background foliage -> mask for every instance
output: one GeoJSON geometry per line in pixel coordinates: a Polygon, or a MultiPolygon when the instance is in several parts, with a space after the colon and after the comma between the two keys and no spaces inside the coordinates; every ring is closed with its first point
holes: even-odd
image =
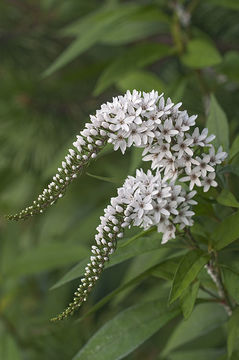
{"type": "Polygon", "coordinates": [[[239,4],[237,0],[203,0],[179,1],[157,0],[126,1],[42,0],[4,1],[0,2],[0,41],[1,45],[0,78],[0,212],[0,277],[1,287],[0,310],[0,358],[6,360],[70,359],[91,360],[109,359],[212,360],[238,359],[239,281],[238,249],[239,225],[238,201],[239,151],[238,121],[239,105],[239,29],[238,18],[239,4]],[[164,246],[160,246],[160,235],[153,231],[141,233],[136,229],[131,230],[124,239],[87,303],[73,319],[57,324],[49,324],[49,318],[61,311],[70,300],[81,275],[99,218],[110,198],[126,176],[140,166],[140,151],[133,150],[124,157],[107,148],[80,179],[76,181],[63,199],[45,214],[24,222],[7,223],[2,215],[17,211],[30,202],[50,179],[74,138],[92,113],[104,102],[128,89],[148,90],[154,89],[164,93],[175,101],[181,101],[190,114],[199,113],[199,126],[207,125],[230,155],[226,165],[218,171],[219,188],[206,195],[200,194],[192,234],[202,250],[196,250],[186,233],[164,246]],[[234,310],[230,321],[217,295],[217,290],[203,266],[211,255],[216,256],[227,299],[234,310]],[[168,296],[175,304],[167,307],[168,296]]]}

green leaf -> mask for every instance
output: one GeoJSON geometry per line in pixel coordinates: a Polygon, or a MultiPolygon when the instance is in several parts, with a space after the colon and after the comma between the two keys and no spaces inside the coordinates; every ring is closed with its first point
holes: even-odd
{"type": "MultiPolygon", "coordinates": [[[[239,10],[239,5],[238,0],[209,0],[209,1],[210,2],[216,5],[224,7],[235,10],[239,10]]],[[[205,1],[208,2],[208,1],[208,0],[205,1]]]]}
{"type": "Polygon", "coordinates": [[[151,272],[153,276],[165,279],[166,280],[173,280],[174,275],[177,269],[179,261],[181,260],[182,256],[178,256],[166,260],[161,263],[154,268],[151,272]]]}
{"type": "MultiPolygon", "coordinates": [[[[119,20],[128,16],[137,11],[139,8],[138,6],[124,5],[117,8],[109,11],[108,9],[104,12],[97,13],[91,17],[86,19],[86,21],[75,25],[73,23],[73,29],[77,32],[77,28],[80,34],[69,46],[54,62],[44,73],[43,76],[48,76],[57,70],[64,66],[70,62],[101,40],[103,36],[109,32],[111,27],[116,21],[117,24],[119,20]]],[[[69,28],[67,32],[69,33],[69,28]]]]}
{"type": "Polygon", "coordinates": [[[129,90],[131,91],[135,89],[142,91],[148,92],[152,90],[152,89],[156,90],[161,93],[164,89],[164,85],[160,78],[153,73],[146,71],[133,71],[128,74],[117,81],[117,87],[118,87],[120,91],[124,91],[129,90]]]}
{"type": "Polygon", "coordinates": [[[236,199],[234,195],[228,190],[224,188],[217,198],[218,203],[219,203],[225,206],[234,207],[238,208],[239,207],[239,203],[236,199]]]}
{"type": "Polygon", "coordinates": [[[185,319],[188,319],[191,315],[194,307],[198,292],[200,284],[200,283],[201,282],[197,281],[193,283],[185,290],[180,298],[181,308],[185,319]]]}
{"type": "Polygon", "coordinates": [[[23,358],[17,344],[12,336],[4,329],[5,330],[0,331],[0,359],[5,360],[22,360],[23,358]]]}
{"type": "Polygon", "coordinates": [[[150,64],[172,53],[172,48],[166,45],[162,44],[153,44],[148,43],[144,44],[139,44],[129,49],[120,56],[115,59],[103,72],[98,81],[93,94],[98,95],[101,93],[107,88],[121,78],[122,76],[125,77],[127,73],[134,71],[137,68],[141,68],[150,64]]]}
{"type": "Polygon", "coordinates": [[[26,253],[22,254],[15,260],[14,264],[11,263],[5,272],[5,276],[19,276],[40,273],[38,272],[47,271],[59,268],[63,266],[71,264],[85,257],[88,253],[88,249],[83,246],[64,243],[55,243],[47,245],[40,246],[27,251],[26,253]]]}
{"type": "Polygon", "coordinates": [[[104,44],[111,45],[116,45],[127,44],[134,41],[144,39],[151,35],[158,33],[160,28],[160,25],[158,21],[144,21],[143,19],[138,22],[136,18],[133,22],[131,19],[125,19],[125,21],[122,21],[119,28],[119,23],[112,26],[109,32],[103,35],[100,42],[104,44]]]}
{"type": "Polygon", "coordinates": [[[177,327],[176,327],[168,341],[161,355],[165,357],[175,349],[182,346],[199,337],[208,333],[212,330],[217,328],[224,323],[227,319],[227,315],[224,309],[220,304],[210,303],[204,303],[196,306],[189,319],[181,321],[177,327]]]}
{"type": "Polygon", "coordinates": [[[98,310],[112,299],[123,291],[127,289],[140,283],[146,277],[151,274],[149,270],[146,270],[146,271],[139,275],[124,283],[120,286],[105,296],[99,301],[91,307],[89,311],[82,316],[78,321],[81,321],[89,315],[93,313],[98,310]]]}
{"type": "Polygon", "coordinates": [[[237,81],[238,83],[239,81],[239,52],[237,51],[228,51],[224,56],[223,62],[218,66],[219,73],[220,72],[221,72],[226,75],[227,78],[233,82],[237,81]]]}
{"type": "Polygon", "coordinates": [[[237,155],[239,151],[239,135],[237,135],[232,144],[231,149],[230,147],[229,157],[230,161],[235,155],[237,155]]]}
{"type": "Polygon", "coordinates": [[[168,360],[219,360],[219,356],[225,353],[224,350],[218,349],[212,349],[208,348],[210,349],[203,349],[185,350],[181,350],[174,352],[169,356],[168,360]]]}
{"type": "Polygon", "coordinates": [[[229,130],[228,121],[226,115],[223,110],[220,106],[216,99],[214,95],[211,95],[209,114],[206,125],[209,131],[209,134],[214,134],[216,137],[215,141],[214,139],[214,143],[217,147],[221,145],[222,145],[224,150],[228,152],[229,146],[229,130]]]}
{"type": "Polygon", "coordinates": [[[227,266],[222,266],[221,268],[222,270],[224,282],[226,289],[231,297],[239,304],[239,273],[238,273],[229,267],[227,266]]]}
{"type": "Polygon", "coordinates": [[[238,327],[239,321],[239,307],[238,307],[233,311],[232,315],[229,320],[228,325],[228,332],[227,347],[228,353],[229,359],[235,350],[238,351],[239,349],[239,325],[238,327]]]}
{"type": "Polygon", "coordinates": [[[211,236],[213,243],[214,249],[218,250],[222,249],[234,241],[238,239],[239,235],[239,211],[238,211],[224,220],[218,225],[218,226],[211,236]]]}
{"type": "MultiPolygon", "coordinates": [[[[101,308],[103,306],[117,295],[126,290],[137,285],[147,277],[151,275],[158,277],[160,277],[167,279],[167,277],[161,276],[159,274],[158,268],[164,267],[165,262],[169,261],[168,262],[168,266],[170,264],[174,266],[177,264],[177,259],[182,258],[178,256],[171,259],[166,260],[159,264],[154,265],[148,268],[146,266],[146,270],[145,271],[143,266],[140,270],[136,275],[131,276],[127,276],[128,278],[127,280],[123,282],[123,284],[118,287],[110,293],[101,299],[101,300],[91,307],[89,311],[82,316],[79,320],[80,321],[101,308]]],[[[141,260],[141,256],[135,259],[141,260]]],[[[158,261],[160,260],[160,256],[157,256],[158,261]]],[[[163,254],[161,254],[162,258],[163,254]]]]}
{"type": "Polygon", "coordinates": [[[155,333],[168,322],[179,314],[179,309],[168,309],[163,299],[151,302],[138,304],[125,310],[107,323],[100,329],[76,355],[72,360],[117,360],[121,359],[130,353],[155,333]]]}
{"type": "Polygon", "coordinates": [[[157,8],[145,7],[133,4],[125,4],[117,6],[112,10],[107,9],[103,9],[71,25],[63,31],[63,34],[68,35],[75,35],[77,37],[71,44],[55,61],[44,73],[46,77],[70,62],[97,43],[116,44],[128,43],[148,36],[157,33],[159,29],[160,20],[167,24],[168,18],[163,14],[157,8]]]}
{"type": "Polygon", "coordinates": [[[219,64],[222,60],[220,53],[218,51],[211,42],[203,38],[194,39],[189,41],[187,47],[186,53],[182,56],[182,62],[187,66],[193,68],[202,68],[211,66],[219,64]]]}
{"type": "MultiPolygon", "coordinates": [[[[121,242],[120,243],[116,251],[112,256],[109,263],[107,263],[106,268],[113,266],[131,258],[138,255],[155,250],[160,248],[165,249],[165,246],[161,245],[161,239],[159,234],[157,233],[153,236],[148,237],[142,236],[142,231],[140,233],[142,237],[138,238],[136,234],[132,239],[127,239],[121,242]],[[123,246],[124,244],[128,244],[128,246],[123,246]]],[[[54,289],[82,276],[83,276],[85,267],[89,260],[88,258],[83,260],[58,281],[51,289],[54,289]]],[[[145,236],[147,235],[147,231],[149,234],[151,229],[150,229],[145,232],[145,236]]]]}
{"type": "Polygon", "coordinates": [[[101,40],[102,43],[109,45],[115,45],[126,44],[134,41],[141,40],[151,35],[153,35],[162,31],[167,31],[169,27],[170,21],[169,17],[156,6],[150,5],[148,6],[140,6],[139,10],[133,14],[131,14],[120,20],[120,23],[115,23],[107,34],[105,34],[101,40]]]}
{"type": "Polygon", "coordinates": [[[185,255],[179,264],[173,280],[173,282],[170,294],[169,301],[171,303],[175,301],[183,292],[195,279],[198,274],[203,267],[209,260],[209,255],[204,253],[203,251],[197,250],[192,250],[185,255]]]}
{"type": "Polygon", "coordinates": [[[235,176],[239,176],[239,167],[238,165],[230,164],[229,165],[223,166],[223,167],[219,169],[218,174],[231,173],[237,175],[235,176]]]}

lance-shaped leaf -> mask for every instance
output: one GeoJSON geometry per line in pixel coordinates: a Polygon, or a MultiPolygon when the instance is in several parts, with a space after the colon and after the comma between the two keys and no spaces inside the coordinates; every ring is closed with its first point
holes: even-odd
{"type": "Polygon", "coordinates": [[[129,308],[122,312],[103,326],[74,357],[73,360],[117,360],[121,359],[130,353],[154,334],[168,322],[179,314],[179,308],[170,309],[167,307],[165,299],[145,303],[141,303],[129,308]]]}
{"type": "MultiPolygon", "coordinates": [[[[227,314],[223,308],[220,304],[212,303],[205,303],[201,304],[198,304],[189,319],[185,320],[183,319],[173,331],[161,355],[168,358],[168,354],[169,354],[176,349],[202,336],[207,334],[213,330],[224,324],[227,318],[227,314]]],[[[191,359],[194,360],[194,358],[191,359]]]]}
{"type": "Polygon", "coordinates": [[[173,280],[173,282],[170,294],[169,301],[171,303],[175,301],[192,282],[193,282],[200,271],[210,258],[209,255],[200,250],[196,249],[189,252],[185,255],[179,264],[173,280]]]}
{"type": "Polygon", "coordinates": [[[239,321],[239,307],[237,307],[233,312],[228,324],[228,332],[227,347],[228,353],[229,359],[235,350],[236,351],[239,352],[239,345],[238,347],[239,339],[239,325],[238,327],[239,321]]]}
{"type": "Polygon", "coordinates": [[[218,203],[219,203],[225,206],[234,207],[238,208],[239,207],[239,203],[235,197],[229,190],[225,189],[224,188],[217,198],[218,203]]]}
{"type": "Polygon", "coordinates": [[[214,142],[215,145],[218,146],[222,145],[224,150],[228,152],[229,144],[229,130],[228,121],[226,115],[221,107],[218,102],[214,95],[211,95],[209,114],[207,121],[207,127],[209,131],[210,134],[212,134],[216,135],[214,142]]]}
{"type": "Polygon", "coordinates": [[[220,223],[215,231],[213,232],[212,237],[213,245],[216,250],[218,250],[222,249],[234,241],[238,239],[239,235],[239,211],[228,217],[220,223]]]}

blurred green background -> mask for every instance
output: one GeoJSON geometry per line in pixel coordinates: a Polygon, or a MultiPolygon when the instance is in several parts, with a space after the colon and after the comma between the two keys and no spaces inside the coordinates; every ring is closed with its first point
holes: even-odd
{"type": "MultiPolygon", "coordinates": [[[[155,89],[176,101],[181,101],[190,114],[199,114],[198,122],[202,126],[206,124],[212,93],[226,114],[230,125],[230,137],[232,141],[239,128],[238,116],[239,112],[239,0],[193,0],[189,1],[151,0],[132,1],[38,0],[1,0],[0,6],[0,215],[0,359],[5,360],[71,359],[97,329],[122,309],[147,296],[152,299],[166,287],[162,280],[151,279],[144,282],[133,291],[123,292],[100,310],[78,322],[71,320],[53,325],[48,320],[63,309],[71,299],[79,279],[49,291],[72,267],[88,256],[97,224],[105,206],[125,177],[140,166],[140,152],[136,150],[129,151],[125,157],[107,148],[80,179],[76,180],[62,200],[41,216],[22,222],[13,223],[5,221],[4,214],[14,213],[30,203],[52,177],[74,139],[89,118],[101,104],[128,89],[149,90],[155,89]]],[[[141,270],[154,263],[155,249],[128,260],[106,271],[86,304],[77,316],[86,314],[94,303],[141,270]]],[[[160,354],[175,322],[159,332],[133,353],[126,359],[161,359],[160,354]]],[[[206,357],[193,357],[174,355],[166,359],[178,360],[183,359],[197,360],[206,357]]],[[[216,337],[220,347],[225,341],[222,330],[216,337]]],[[[211,353],[210,360],[219,359],[221,352],[217,348],[217,353],[211,353]]],[[[206,341],[202,334],[196,348],[206,341]]],[[[210,337],[216,341],[211,328],[210,337]]]]}

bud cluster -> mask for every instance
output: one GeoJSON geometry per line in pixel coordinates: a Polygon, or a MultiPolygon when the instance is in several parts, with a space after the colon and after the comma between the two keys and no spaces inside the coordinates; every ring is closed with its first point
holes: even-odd
{"type": "Polygon", "coordinates": [[[100,217],[101,222],[97,229],[97,233],[95,236],[96,245],[93,245],[91,249],[92,255],[90,258],[90,262],[86,266],[83,278],[81,279],[81,283],[74,294],[73,300],[63,312],[51,320],[54,321],[61,320],[73,314],[82,304],[86,300],[88,295],[94,286],[104,268],[105,263],[109,260],[109,256],[115,251],[118,239],[123,237],[124,228],[129,224],[125,220],[125,205],[120,202],[120,196],[111,199],[111,205],[108,205],[104,212],[104,216],[100,217]]]}

